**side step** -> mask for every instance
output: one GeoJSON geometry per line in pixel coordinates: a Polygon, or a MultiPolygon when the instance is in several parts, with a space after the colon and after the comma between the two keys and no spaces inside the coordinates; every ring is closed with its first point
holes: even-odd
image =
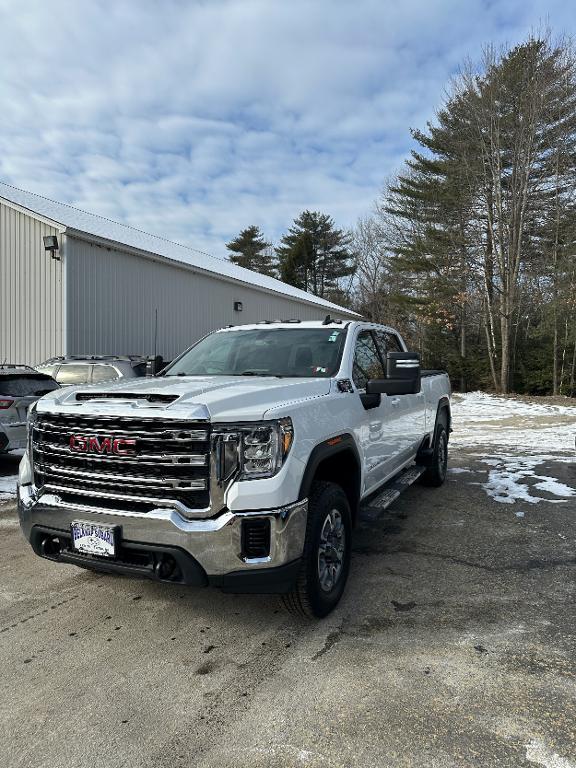
{"type": "Polygon", "coordinates": [[[370,521],[376,520],[400,495],[405,490],[409,487],[426,471],[426,467],[416,465],[406,469],[386,483],[383,488],[361,505],[360,509],[359,520],[370,521]]]}

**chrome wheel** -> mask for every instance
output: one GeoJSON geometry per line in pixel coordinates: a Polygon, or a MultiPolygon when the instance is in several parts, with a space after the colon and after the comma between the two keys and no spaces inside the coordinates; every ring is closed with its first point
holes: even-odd
{"type": "Polygon", "coordinates": [[[337,583],[342,573],[344,561],[346,535],[341,513],[336,509],[332,509],[325,518],[320,534],[318,553],[318,575],[320,585],[323,591],[330,592],[337,583]]]}

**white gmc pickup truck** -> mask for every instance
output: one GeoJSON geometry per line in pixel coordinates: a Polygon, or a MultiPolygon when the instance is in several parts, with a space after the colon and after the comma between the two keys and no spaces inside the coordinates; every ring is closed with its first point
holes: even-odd
{"type": "Polygon", "coordinates": [[[232,592],[280,593],[288,610],[311,617],[324,617],[340,601],[348,576],[353,528],[363,510],[374,515],[396,497],[401,489],[419,477],[426,485],[438,486],[445,480],[451,419],[449,378],[443,372],[421,370],[418,355],[408,352],[402,339],[392,328],[363,322],[334,321],[328,317],[322,322],[276,321],[221,329],[198,342],[156,377],[58,390],[40,399],[30,412],[27,450],[19,471],[19,512],[22,530],[39,556],[100,571],[150,577],[161,581],[195,585],[213,585],[232,592]]]}

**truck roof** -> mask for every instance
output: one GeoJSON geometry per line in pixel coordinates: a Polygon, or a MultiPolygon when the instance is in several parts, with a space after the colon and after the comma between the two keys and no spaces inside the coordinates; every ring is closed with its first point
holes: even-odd
{"type": "Polygon", "coordinates": [[[277,320],[267,320],[256,323],[237,325],[229,325],[217,332],[226,332],[242,330],[250,330],[266,328],[280,328],[284,329],[293,328],[331,328],[335,329],[340,328],[356,327],[360,326],[370,328],[380,328],[394,333],[398,333],[394,328],[381,324],[361,320],[357,321],[351,320],[332,319],[328,317],[324,320],[313,320],[301,321],[297,319],[277,320]]]}

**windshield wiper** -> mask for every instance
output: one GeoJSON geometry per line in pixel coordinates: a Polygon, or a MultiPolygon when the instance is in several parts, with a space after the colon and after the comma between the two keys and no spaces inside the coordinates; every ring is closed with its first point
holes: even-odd
{"type": "Polygon", "coordinates": [[[276,374],[268,372],[256,370],[247,370],[240,373],[239,375],[244,376],[253,376],[270,377],[283,378],[283,376],[279,374],[276,374]]]}

